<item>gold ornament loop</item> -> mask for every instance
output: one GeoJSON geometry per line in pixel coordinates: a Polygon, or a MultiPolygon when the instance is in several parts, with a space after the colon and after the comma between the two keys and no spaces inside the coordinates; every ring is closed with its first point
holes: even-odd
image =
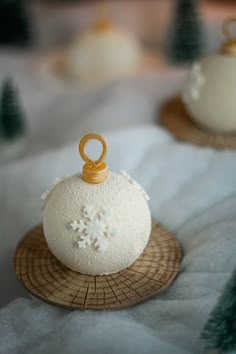
{"type": "Polygon", "coordinates": [[[83,179],[87,182],[93,184],[98,184],[104,182],[108,175],[108,168],[104,160],[107,154],[107,143],[105,139],[100,135],[98,134],[92,133],[84,136],[81,140],[79,144],[79,152],[81,156],[81,157],[86,163],[83,167],[83,179]],[[97,140],[101,143],[103,148],[102,152],[100,156],[97,160],[93,160],[86,155],[85,151],[85,147],[88,141],[90,141],[91,140],[97,140]]]}
{"type": "Polygon", "coordinates": [[[79,152],[81,156],[82,159],[89,165],[96,167],[98,166],[104,161],[107,154],[107,143],[106,141],[101,135],[93,133],[92,133],[85,135],[81,140],[79,144],[79,152]],[[93,160],[86,155],[85,150],[85,145],[91,140],[97,140],[100,142],[101,142],[103,148],[102,152],[100,156],[97,160],[93,160]]]}
{"type": "Polygon", "coordinates": [[[222,44],[221,48],[221,52],[224,54],[228,54],[234,56],[236,56],[236,34],[234,37],[232,34],[230,28],[233,23],[235,23],[236,25],[236,18],[228,18],[223,22],[222,29],[223,32],[225,37],[226,37],[226,41],[222,44]]]}

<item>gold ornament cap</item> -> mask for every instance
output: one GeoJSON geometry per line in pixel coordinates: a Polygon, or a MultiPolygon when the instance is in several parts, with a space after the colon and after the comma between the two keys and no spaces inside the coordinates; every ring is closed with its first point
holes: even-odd
{"type": "Polygon", "coordinates": [[[227,55],[236,56],[236,36],[234,37],[231,32],[230,28],[232,24],[236,24],[236,18],[229,18],[224,21],[222,26],[222,30],[226,39],[226,40],[222,45],[220,49],[220,52],[227,55]]]}
{"type": "Polygon", "coordinates": [[[108,175],[108,167],[106,163],[104,161],[107,154],[107,150],[108,146],[106,141],[101,135],[93,133],[84,136],[81,140],[79,144],[79,152],[82,159],[86,162],[83,167],[83,171],[82,176],[84,180],[88,183],[93,184],[98,184],[103,183],[106,179],[108,175]],[[88,157],[85,152],[85,147],[89,140],[97,140],[101,143],[103,148],[102,152],[100,156],[97,160],[93,160],[88,157]]]}
{"type": "Polygon", "coordinates": [[[112,22],[108,20],[101,20],[97,22],[96,23],[94,27],[95,31],[98,32],[109,32],[113,30],[114,30],[114,26],[112,22]]]}

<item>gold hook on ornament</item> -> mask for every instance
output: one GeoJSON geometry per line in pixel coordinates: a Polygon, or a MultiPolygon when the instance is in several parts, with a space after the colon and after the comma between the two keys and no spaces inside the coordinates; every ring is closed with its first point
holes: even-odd
{"type": "Polygon", "coordinates": [[[97,18],[95,25],[95,29],[98,31],[106,31],[112,29],[113,27],[112,21],[109,19],[111,18],[112,6],[108,0],[105,0],[98,2],[99,3],[95,6],[97,7],[95,11],[97,18]]]}
{"type": "Polygon", "coordinates": [[[236,36],[233,36],[231,31],[230,28],[233,23],[236,24],[236,18],[229,18],[224,21],[222,26],[222,30],[226,39],[226,41],[222,44],[221,48],[221,52],[224,54],[228,54],[231,55],[236,56],[236,36]]]}
{"type": "Polygon", "coordinates": [[[79,152],[82,159],[86,162],[83,167],[83,179],[87,182],[93,184],[98,184],[104,182],[108,175],[108,167],[106,163],[104,161],[107,154],[107,143],[105,139],[100,135],[98,134],[92,133],[84,136],[81,140],[79,144],[79,152]],[[93,160],[86,155],[85,151],[85,147],[89,140],[94,140],[94,139],[99,141],[100,142],[101,142],[103,148],[102,152],[100,156],[97,160],[93,160]]]}

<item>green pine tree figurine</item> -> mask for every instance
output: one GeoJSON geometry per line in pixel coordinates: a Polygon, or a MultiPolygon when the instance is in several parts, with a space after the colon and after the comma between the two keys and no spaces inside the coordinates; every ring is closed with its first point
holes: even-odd
{"type": "Polygon", "coordinates": [[[170,35],[169,51],[169,55],[170,59],[173,63],[180,64],[186,64],[191,63],[202,55],[203,47],[203,37],[202,33],[201,22],[197,10],[198,0],[176,0],[175,16],[170,35]]]}
{"type": "Polygon", "coordinates": [[[25,132],[25,128],[24,115],[21,108],[18,98],[18,94],[11,80],[12,79],[6,79],[3,84],[2,89],[0,100],[0,135],[3,140],[11,140],[23,135],[25,132]]]}
{"type": "Polygon", "coordinates": [[[202,333],[201,337],[206,343],[206,349],[215,350],[219,353],[226,353],[236,349],[236,269],[227,284],[216,306],[213,310],[208,321],[205,326],[202,333]]]}
{"type": "Polygon", "coordinates": [[[0,0],[0,22],[1,26],[0,37],[0,45],[28,46],[31,42],[32,38],[32,33],[28,14],[26,9],[25,0],[0,0]]]}

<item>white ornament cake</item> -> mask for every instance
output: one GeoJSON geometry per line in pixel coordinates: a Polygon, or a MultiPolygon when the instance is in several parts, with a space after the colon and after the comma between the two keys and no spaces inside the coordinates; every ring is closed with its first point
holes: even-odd
{"type": "Polygon", "coordinates": [[[105,21],[98,23],[95,27],[84,32],[73,44],[68,54],[68,58],[67,62],[68,70],[72,76],[74,76],[83,83],[90,83],[99,82],[119,77],[128,74],[136,69],[140,59],[140,50],[138,42],[135,37],[119,29],[109,22],[105,21]]]}
{"type": "Polygon", "coordinates": [[[124,172],[118,173],[108,171],[107,166],[103,161],[106,153],[106,142],[102,137],[96,134],[88,134],[80,141],[80,154],[86,163],[83,168],[83,174],[78,174],[55,181],[51,190],[43,194],[43,225],[45,237],[52,253],[65,265],[72,270],[91,275],[114,273],[130,266],[143,252],[148,242],[151,231],[151,215],[147,201],[148,197],[140,185],[124,172]],[[97,161],[90,160],[84,152],[85,145],[89,139],[97,139],[103,143],[103,153],[97,161]]]}
{"type": "Polygon", "coordinates": [[[224,29],[224,31],[228,39],[217,53],[207,56],[197,63],[194,64],[192,69],[188,75],[187,79],[182,92],[182,99],[188,112],[193,120],[198,124],[211,131],[227,133],[236,132],[236,51],[236,40],[231,37],[229,33],[228,26],[230,22],[226,22],[224,29]]]}

